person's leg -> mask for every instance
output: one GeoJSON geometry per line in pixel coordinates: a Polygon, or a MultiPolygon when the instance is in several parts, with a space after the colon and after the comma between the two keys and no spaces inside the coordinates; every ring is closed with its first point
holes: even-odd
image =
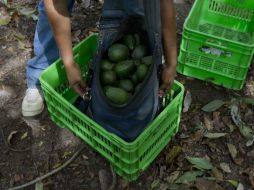
{"type": "MultiPolygon", "coordinates": [[[[46,14],[43,0],[41,0],[39,4],[38,9],[39,14],[34,38],[34,57],[27,62],[26,70],[27,84],[28,89],[22,103],[22,114],[25,116],[34,116],[40,114],[43,110],[44,106],[42,97],[38,89],[40,88],[39,77],[42,71],[44,70],[51,64],[59,57],[59,51],[58,49],[46,14]]],[[[68,7],[70,13],[71,13],[73,5],[76,0],[69,0],[68,7]]]]}
{"type": "MultiPolygon", "coordinates": [[[[59,57],[59,51],[56,44],[46,13],[43,1],[41,0],[39,4],[38,10],[39,14],[34,39],[34,57],[28,61],[26,70],[27,78],[27,84],[28,88],[38,88],[40,85],[39,81],[39,77],[42,71],[44,70],[51,64],[59,57]]],[[[74,2],[74,0],[69,0],[69,11],[71,12],[74,2]]]]}

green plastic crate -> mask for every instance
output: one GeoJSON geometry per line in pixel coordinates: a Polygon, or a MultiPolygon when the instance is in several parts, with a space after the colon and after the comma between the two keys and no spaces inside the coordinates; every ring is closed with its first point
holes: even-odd
{"type": "MultiPolygon", "coordinates": [[[[121,176],[131,181],[137,179],[141,172],[145,170],[168,143],[173,136],[178,132],[184,91],[184,87],[179,82],[175,81],[173,88],[173,96],[171,96],[172,100],[166,99],[166,107],[142,133],[134,142],[126,142],[114,134],[107,131],[101,126],[85,115],[72,105],[75,101],[77,96],[69,86],[67,80],[65,71],[61,60],[59,59],[41,74],[40,80],[44,95],[51,118],[59,127],[68,128],[81,138],[104,157],[111,162],[115,171],[121,176]]],[[[96,49],[96,35],[92,35],[83,41],[74,48],[75,61],[80,65],[85,78],[87,74],[89,64],[96,49]]]]}
{"type": "Polygon", "coordinates": [[[239,90],[243,87],[248,70],[251,63],[254,51],[254,0],[196,0],[188,17],[185,22],[180,51],[179,60],[177,71],[182,74],[203,80],[209,81],[215,84],[223,86],[230,89],[239,90]]]}

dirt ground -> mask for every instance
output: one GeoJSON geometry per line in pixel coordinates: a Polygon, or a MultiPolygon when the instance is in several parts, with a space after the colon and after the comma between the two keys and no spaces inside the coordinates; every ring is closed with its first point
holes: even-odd
{"type": "MultiPolygon", "coordinates": [[[[52,122],[46,109],[41,116],[34,118],[24,118],[21,114],[21,103],[25,93],[26,87],[25,66],[28,59],[33,56],[32,45],[36,20],[15,12],[11,22],[7,25],[0,27],[0,129],[0,189],[6,189],[23,184],[43,175],[60,166],[71,157],[81,144],[85,144],[85,148],[77,158],[70,165],[54,175],[42,181],[44,190],[57,190],[68,189],[72,190],[109,189],[106,185],[101,182],[101,178],[108,179],[112,184],[112,175],[109,162],[69,131],[58,127],[52,122]]],[[[250,70],[243,90],[236,92],[201,81],[179,75],[177,79],[185,85],[186,91],[190,92],[192,101],[188,112],[182,114],[180,131],[136,182],[129,183],[117,175],[115,189],[127,189],[131,190],[150,189],[157,189],[162,190],[173,189],[172,174],[179,175],[186,171],[194,170],[192,165],[185,160],[186,156],[195,156],[208,158],[219,171],[206,171],[202,178],[206,180],[204,185],[198,180],[188,184],[179,184],[176,189],[220,189],[217,184],[223,189],[239,189],[239,185],[232,185],[229,180],[241,183],[246,190],[254,188],[254,151],[253,146],[245,146],[246,141],[232,121],[228,104],[233,98],[242,97],[254,97],[254,65],[250,70]],[[200,108],[214,99],[224,100],[228,103],[213,113],[204,113],[200,108]],[[227,133],[225,137],[213,139],[205,138],[202,129],[210,125],[212,132],[227,133]],[[177,155],[173,162],[167,161],[172,148],[181,146],[181,153],[177,155]],[[237,155],[234,159],[228,149],[228,144],[233,144],[236,149],[237,155]],[[211,180],[213,187],[209,186],[207,181],[209,177],[213,177],[217,180],[211,180]],[[222,163],[226,163],[231,171],[226,171],[222,163]]],[[[76,43],[88,35],[91,31],[95,31],[100,14],[101,6],[98,1],[92,0],[75,4],[72,18],[73,42],[76,43]]],[[[180,43],[183,23],[191,7],[191,3],[182,2],[176,4],[178,31],[178,46],[180,43]]],[[[253,131],[254,125],[254,105],[240,105],[244,121],[249,123],[253,131]]],[[[12,1],[12,9],[17,3],[36,10],[37,2],[31,1],[12,1]]],[[[23,189],[30,190],[35,189],[34,185],[23,189]]],[[[0,3],[0,10],[4,9],[4,5],[0,3]]]]}

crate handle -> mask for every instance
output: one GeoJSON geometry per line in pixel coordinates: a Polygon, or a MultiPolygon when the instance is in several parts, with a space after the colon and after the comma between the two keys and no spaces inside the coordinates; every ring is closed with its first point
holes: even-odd
{"type": "Polygon", "coordinates": [[[220,42],[219,41],[211,40],[208,39],[204,44],[204,45],[200,47],[200,51],[206,54],[209,54],[221,57],[232,57],[232,52],[224,45],[220,42]]]}
{"type": "Polygon", "coordinates": [[[228,50],[228,48],[221,43],[221,42],[213,40],[208,39],[208,41],[207,39],[205,43],[207,43],[205,44],[211,47],[217,48],[223,50],[228,50]]]}

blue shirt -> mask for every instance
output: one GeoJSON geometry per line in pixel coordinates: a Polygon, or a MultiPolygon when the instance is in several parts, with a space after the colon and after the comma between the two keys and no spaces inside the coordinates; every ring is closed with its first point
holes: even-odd
{"type": "Polygon", "coordinates": [[[104,9],[103,16],[108,17],[117,17],[133,15],[144,15],[143,2],[143,0],[104,0],[104,9]]]}

